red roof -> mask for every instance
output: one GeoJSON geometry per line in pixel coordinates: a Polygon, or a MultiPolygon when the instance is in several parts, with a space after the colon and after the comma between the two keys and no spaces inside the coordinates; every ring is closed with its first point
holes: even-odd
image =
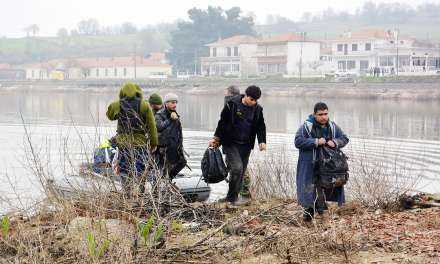
{"type": "MultiPolygon", "coordinates": [[[[23,68],[35,68],[54,69],[61,65],[66,68],[73,67],[93,68],[97,67],[102,68],[109,67],[107,68],[120,67],[127,67],[134,66],[135,58],[131,56],[125,57],[107,57],[85,58],[78,58],[64,59],[52,60],[44,62],[26,65],[23,66],[23,68]]],[[[151,53],[148,57],[136,56],[136,67],[170,67],[170,65],[165,62],[165,53],[151,53]]]]}
{"type": "Polygon", "coordinates": [[[5,63],[0,63],[0,70],[10,69],[10,65],[5,63]]]}
{"type": "MultiPolygon", "coordinates": [[[[392,30],[388,30],[376,28],[371,28],[367,29],[364,29],[359,31],[351,32],[346,32],[342,34],[335,39],[334,38],[335,41],[346,40],[364,40],[379,39],[390,40],[394,39],[394,31],[392,30]]],[[[400,35],[399,38],[404,39],[411,39],[407,36],[404,36],[400,35]]]]}
{"type": "MultiPolygon", "coordinates": [[[[135,58],[131,56],[125,57],[111,57],[89,58],[80,58],[75,61],[81,66],[87,68],[94,67],[98,67],[102,68],[107,67],[111,68],[112,67],[118,67],[133,66],[135,63],[135,58]]],[[[150,67],[154,66],[161,67],[159,66],[168,67],[171,65],[165,63],[165,53],[153,53],[148,57],[136,56],[136,67],[150,67]]]]}
{"type": "Polygon", "coordinates": [[[291,33],[287,33],[285,34],[277,35],[265,38],[260,41],[260,43],[281,42],[298,41],[304,40],[303,39],[299,34],[291,33]]]}
{"type": "Polygon", "coordinates": [[[213,43],[207,44],[207,46],[218,46],[235,45],[244,44],[255,43],[259,40],[258,39],[252,36],[248,35],[237,35],[229,38],[223,39],[213,43]]]}

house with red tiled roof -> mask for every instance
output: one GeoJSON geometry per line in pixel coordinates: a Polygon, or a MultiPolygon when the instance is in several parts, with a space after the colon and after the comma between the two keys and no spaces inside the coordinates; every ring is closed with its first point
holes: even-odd
{"type": "Polygon", "coordinates": [[[255,37],[247,35],[239,35],[228,38],[219,40],[215,42],[206,45],[209,49],[209,57],[201,57],[201,64],[202,74],[206,76],[221,76],[230,75],[240,77],[244,77],[257,74],[256,60],[254,56],[256,51],[257,43],[258,39],[255,37]]]}
{"type": "Polygon", "coordinates": [[[303,75],[322,75],[316,70],[317,64],[319,67],[320,55],[320,42],[308,38],[302,35],[293,33],[289,33],[262,38],[258,38],[250,36],[242,35],[235,36],[206,45],[210,50],[210,56],[201,58],[202,71],[206,76],[225,75],[235,75],[239,77],[244,77],[252,75],[278,75],[296,77],[303,75]]]}
{"type": "Polygon", "coordinates": [[[84,59],[84,58],[76,60],[81,67],[86,69],[86,78],[91,79],[133,79],[138,78],[142,79],[151,78],[165,78],[172,74],[172,66],[167,63],[165,59],[165,54],[161,53],[153,53],[146,57],[141,56],[131,57],[109,57],[92,59],[88,58],[84,59]]]}
{"type": "Polygon", "coordinates": [[[147,56],[107,57],[85,58],[77,58],[53,60],[44,62],[25,65],[21,66],[26,72],[26,79],[56,79],[60,80],[67,79],[130,79],[165,78],[172,74],[172,66],[166,62],[164,53],[152,53],[147,56]]]}
{"type": "Polygon", "coordinates": [[[413,38],[405,35],[396,30],[374,29],[366,29],[354,32],[345,32],[336,38],[330,41],[332,44],[332,59],[340,72],[348,72],[356,74],[371,74],[375,72],[378,75],[411,75],[432,72],[436,73],[440,68],[440,55],[435,45],[430,47],[419,42],[413,38]]]}

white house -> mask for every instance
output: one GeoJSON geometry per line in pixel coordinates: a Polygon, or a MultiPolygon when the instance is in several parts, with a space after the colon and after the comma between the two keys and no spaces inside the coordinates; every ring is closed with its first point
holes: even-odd
{"type": "Polygon", "coordinates": [[[256,54],[258,71],[260,75],[282,75],[288,77],[299,77],[321,75],[321,74],[317,69],[320,64],[320,42],[308,39],[304,34],[289,33],[265,38],[259,41],[256,54]]]}
{"type": "Polygon", "coordinates": [[[108,57],[92,59],[89,58],[85,59],[78,59],[77,61],[79,65],[86,70],[85,78],[90,79],[133,79],[137,78],[141,79],[152,78],[165,78],[172,74],[172,66],[166,63],[164,53],[153,53],[147,57],[138,56],[136,57],[108,57]]]}
{"type": "Polygon", "coordinates": [[[257,74],[256,61],[255,55],[257,38],[246,35],[238,35],[205,45],[209,48],[210,53],[209,57],[201,57],[201,69],[203,75],[208,76],[225,76],[225,75],[241,77],[257,74]]]}
{"type": "Polygon", "coordinates": [[[378,69],[382,75],[395,74],[407,75],[416,74],[422,72],[435,72],[440,70],[440,57],[439,50],[432,45],[428,45],[418,41],[408,36],[404,36],[397,31],[393,31],[380,29],[367,29],[357,32],[347,32],[332,41],[332,59],[339,71],[360,74],[371,73],[374,68],[378,69]]]}

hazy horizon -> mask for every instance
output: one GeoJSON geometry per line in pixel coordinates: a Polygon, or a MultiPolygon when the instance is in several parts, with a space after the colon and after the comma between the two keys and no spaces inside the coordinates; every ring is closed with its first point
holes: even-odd
{"type": "Polygon", "coordinates": [[[208,1],[196,0],[190,1],[186,0],[178,1],[163,0],[152,7],[149,3],[132,0],[122,2],[111,0],[106,1],[102,0],[89,1],[85,0],[66,1],[46,0],[18,0],[6,3],[0,11],[0,36],[11,38],[24,37],[26,34],[23,29],[32,24],[37,24],[40,28],[38,36],[55,36],[59,28],[65,28],[69,30],[76,28],[79,21],[91,18],[97,19],[102,26],[108,26],[131,22],[140,28],[150,25],[173,22],[179,19],[188,19],[187,11],[194,7],[204,9],[210,6],[219,6],[225,9],[238,6],[242,9],[244,14],[255,14],[257,24],[264,24],[268,15],[279,15],[294,20],[299,20],[304,12],[309,12],[313,15],[317,15],[329,7],[338,12],[345,11],[353,13],[367,2],[382,3],[399,3],[413,7],[426,3],[440,3],[440,0],[424,0],[420,1],[402,0],[381,0],[377,1],[363,0],[353,0],[349,2],[342,0],[327,1],[323,0],[318,0],[287,2],[279,0],[270,1],[271,4],[246,0],[212,0],[208,1]]]}

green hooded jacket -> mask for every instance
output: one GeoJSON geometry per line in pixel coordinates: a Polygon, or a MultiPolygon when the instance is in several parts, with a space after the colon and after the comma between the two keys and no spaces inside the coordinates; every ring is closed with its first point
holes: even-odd
{"type": "MultiPolygon", "coordinates": [[[[140,111],[141,118],[142,118],[146,127],[147,134],[120,134],[116,135],[116,141],[118,145],[126,147],[134,146],[135,147],[142,146],[146,146],[149,142],[151,147],[154,147],[158,145],[158,141],[157,130],[154,116],[152,111],[147,101],[141,100],[140,111]]],[[[142,92],[141,88],[137,85],[132,83],[126,83],[121,89],[119,93],[119,99],[126,97],[130,98],[134,97],[138,97],[142,99],[142,92]]],[[[113,102],[108,106],[106,115],[111,121],[118,120],[118,115],[120,111],[120,100],[113,102]]]]}

